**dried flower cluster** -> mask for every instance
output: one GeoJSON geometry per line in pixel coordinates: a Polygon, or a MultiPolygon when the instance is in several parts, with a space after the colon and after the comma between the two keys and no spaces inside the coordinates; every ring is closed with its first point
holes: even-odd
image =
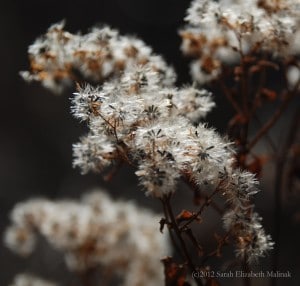
{"type": "Polygon", "coordinates": [[[51,26],[45,35],[39,38],[28,49],[31,71],[20,72],[24,79],[28,81],[39,81],[47,88],[51,89],[54,93],[61,93],[65,87],[71,85],[76,81],[83,80],[95,83],[98,83],[109,77],[118,74],[133,64],[143,65],[148,64],[152,69],[157,71],[162,75],[162,79],[166,85],[174,83],[175,75],[173,69],[167,66],[164,60],[159,56],[152,53],[152,49],[142,41],[134,37],[121,36],[117,31],[108,27],[100,28],[94,28],[91,32],[84,35],[76,34],[72,34],[64,30],[64,23],[62,22],[51,26]]]}
{"type": "MultiPolygon", "coordinates": [[[[175,73],[160,56],[154,55],[151,49],[138,39],[121,35],[108,27],[94,29],[86,35],[74,34],[65,31],[63,23],[52,25],[46,34],[29,47],[30,72],[21,72],[24,79],[39,81],[46,87],[58,93],[71,84],[77,83],[77,90],[72,98],[72,114],[87,125],[89,132],[73,146],[74,158],[73,165],[80,168],[83,174],[90,172],[103,173],[110,168],[116,169],[124,163],[133,166],[146,194],[159,199],[163,204],[165,216],[160,222],[162,231],[168,226],[174,246],[179,242],[185,261],[179,266],[170,258],[165,258],[166,285],[170,285],[166,265],[175,265],[179,270],[187,265],[191,271],[205,269],[206,264],[195,266],[185,244],[187,236],[198,249],[202,249],[189,225],[199,218],[205,208],[212,205],[215,194],[223,199],[222,219],[227,233],[219,248],[230,238],[236,247],[236,255],[243,263],[248,264],[255,261],[273,247],[270,236],[265,234],[259,215],[254,210],[251,197],[258,192],[258,181],[252,173],[246,171],[248,124],[256,109],[251,110],[248,87],[248,67],[254,70],[261,55],[270,57],[259,62],[262,67],[278,67],[271,60],[287,61],[285,72],[290,86],[296,88],[300,78],[299,61],[289,57],[300,52],[299,5],[296,1],[242,1],[224,0],[218,1],[194,0],[186,18],[188,25],[180,31],[183,40],[182,49],[184,53],[197,58],[192,64],[192,76],[200,84],[208,83],[223,73],[225,68],[237,64],[239,68],[228,74],[236,76],[237,87],[242,89],[242,103],[233,102],[238,112],[237,121],[241,130],[239,140],[244,149],[235,153],[234,144],[201,121],[215,106],[211,92],[193,86],[175,87],[175,73]],[[169,199],[175,194],[180,181],[184,181],[199,199],[201,205],[197,213],[185,211],[175,217],[169,199]]],[[[18,204],[12,212],[12,225],[6,232],[5,240],[8,247],[25,256],[33,251],[37,233],[41,234],[55,247],[64,251],[68,267],[75,271],[85,271],[96,266],[113,267],[124,281],[124,285],[159,285],[162,280],[162,272],[158,261],[168,250],[168,240],[157,232],[158,216],[124,202],[114,202],[101,191],[83,197],[80,202],[68,201],[56,202],[40,199],[18,204]]],[[[261,85],[257,94],[269,91],[261,85]]],[[[204,281],[196,280],[198,286],[204,281]]]]}
{"type": "MultiPolygon", "coordinates": [[[[168,254],[169,246],[167,235],[162,235],[158,230],[158,224],[160,216],[149,211],[136,206],[132,202],[114,201],[101,190],[84,195],[80,202],[72,201],[63,201],[55,202],[44,199],[36,199],[17,204],[11,214],[12,225],[6,230],[5,243],[12,250],[22,255],[28,255],[34,250],[36,239],[38,234],[42,235],[54,248],[64,252],[65,258],[68,268],[72,271],[86,271],[98,266],[113,269],[114,273],[122,278],[124,285],[161,285],[163,280],[163,270],[159,262],[161,256],[168,254]]],[[[27,277],[20,276],[16,280],[15,285],[25,285],[18,281],[31,280],[27,277]]],[[[32,283],[28,285],[38,285],[32,283]]]]}
{"type": "Polygon", "coordinates": [[[256,191],[253,190],[256,183],[254,176],[234,168],[234,152],[229,142],[202,123],[194,125],[214,106],[209,92],[191,87],[177,88],[165,88],[161,83],[160,74],[145,66],[133,66],[131,70],[125,71],[120,78],[105,82],[101,87],[95,88],[88,86],[79,90],[74,94],[72,110],[75,116],[88,124],[90,131],[80,142],[74,145],[74,166],[79,166],[84,174],[89,171],[100,172],[114,162],[124,162],[134,165],[137,169],[136,173],[147,194],[163,199],[174,192],[181,178],[196,184],[199,189],[208,191],[218,189],[230,203],[230,211],[226,215],[226,226],[230,225],[230,232],[237,240],[238,254],[251,261],[262,255],[272,246],[261,227],[255,227],[250,223],[253,213],[250,198],[256,191]],[[227,223],[230,219],[229,214],[232,214],[232,223],[227,223]],[[237,223],[235,214],[240,215],[237,223]]]}
{"type": "MultiPolygon", "coordinates": [[[[288,61],[289,57],[300,53],[300,5],[298,0],[222,0],[218,1],[202,0],[194,0],[191,5],[185,18],[187,25],[180,33],[183,40],[182,49],[185,54],[197,59],[191,63],[191,73],[193,78],[200,83],[203,84],[212,80],[222,73],[224,66],[239,62],[243,56],[254,53],[259,54],[265,53],[275,58],[288,61]]],[[[299,78],[299,61],[295,62],[291,62],[291,69],[288,74],[293,84],[295,76],[299,78]]]]}
{"type": "Polygon", "coordinates": [[[227,199],[231,209],[224,214],[223,218],[225,229],[229,230],[235,234],[237,246],[236,252],[237,256],[243,259],[248,259],[249,262],[253,262],[257,260],[257,258],[263,256],[268,250],[273,248],[273,243],[270,236],[265,234],[265,232],[261,224],[261,218],[257,213],[253,212],[253,206],[249,205],[249,197],[257,193],[257,182],[253,174],[243,171],[235,170],[235,172],[229,175],[226,188],[225,186],[227,199]]]}
{"type": "Polygon", "coordinates": [[[223,141],[214,131],[207,128],[202,123],[197,127],[193,126],[191,120],[196,122],[208,112],[214,105],[208,92],[204,90],[199,90],[189,87],[178,89],[164,88],[160,83],[160,73],[152,71],[147,65],[142,67],[134,67],[129,71],[123,73],[118,82],[114,80],[105,82],[101,88],[93,88],[89,86],[80,90],[74,96],[72,109],[75,117],[88,122],[90,133],[81,139],[81,142],[74,145],[74,165],[81,167],[83,173],[90,171],[100,171],[114,161],[122,160],[135,165],[139,169],[136,173],[139,177],[148,194],[159,197],[175,191],[178,179],[184,171],[195,173],[195,178],[201,185],[205,181],[211,181],[215,180],[219,171],[223,171],[226,165],[232,159],[228,143],[223,141]]]}

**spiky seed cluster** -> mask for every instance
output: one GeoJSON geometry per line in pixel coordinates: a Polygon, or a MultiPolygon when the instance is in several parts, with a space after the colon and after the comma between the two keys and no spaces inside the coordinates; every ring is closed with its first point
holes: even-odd
{"type": "Polygon", "coordinates": [[[175,191],[178,181],[182,176],[186,176],[193,181],[203,190],[211,190],[219,186],[230,206],[231,211],[226,214],[225,219],[226,228],[237,240],[238,256],[245,256],[251,261],[264,254],[272,245],[264,234],[262,227],[258,228],[257,220],[252,224],[253,207],[250,203],[251,198],[257,191],[256,187],[257,181],[253,175],[233,168],[234,154],[230,143],[221,137],[213,130],[201,123],[196,126],[192,123],[200,120],[214,105],[208,92],[190,87],[178,89],[165,88],[160,85],[159,74],[152,71],[147,65],[142,67],[134,67],[120,77],[119,82],[114,81],[108,81],[100,88],[93,88],[89,86],[79,90],[74,96],[72,109],[75,116],[82,121],[86,121],[90,129],[90,133],[83,137],[80,142],[74,145],[74,165],[80,167],[83,173],[90,171],[98,172],[116,160],[123,160],[137,167],[136,173],[147,194],[161,198],[175,191]],[[230,219],[229,214],[237,214],[240,219],[239,223],[227,223],[230,219]],[[249,246],[240,240],[251,242],[251,251],[249,246]]]}
{"type": "Polygon", "coordinates": [[[128,36],[121,36],[117,31],[107,27],[93,29],[88,33],[84,35],[76,34],[72,34],[64,30],[64,22],[62,22],[51,26],[46,34],[36,40],[29,48],[30,71],[20,72],[24,79],[28,81],[39,81],[47,88],[51,89],[54,93],[61,93],[66,86],[70,85],[75,81],[81,81],[83,80],[98,83],[111,76],[115,75],[129,66],[133,64],[143,65],[148,63],[152,69],[157,71],[162,74],[161,80],[167,85],[172,84],[176,78],[172,68],[168,67],[163,59],[153,53],[151,48],[147,46],[144,42],[134,37],[128,36]]]}
{"type": "Polygon", "coordinates": [[[264,256],[267,251],[273,248],[274,243],[271,241],[271,237],[265,234],[261,221],[262,220],[257,213],[253,211],[253,206],[250,202],[251,197],[258,192],[257,187],[258,183],[253,174],[237,169],[236,168],[232,174],[226,174],[227,180],[222,181],[223,187],[226,191],[226,196],[229,206],[229,210],[223,215],[224,228],[232,234],[233,234],[236,239],[236,253],[238,257],[249,262],[249,263],[256,262],[258,258],[264,256]]]}
{"type": "Polygon", "coordinates": [[[5,231],[5,244],[14,251],[23,255],[28,255],[34,250],[36,237],[39,233],[55,248],[64,252],[67,265],[71,271],[83,271],[97,266],[108,267],[115,270],[115,274],[121,277],[124,285],[161,285],[163,280],[163,271],[160,266],[159,259],[168,253],[169,245],[167,237],[158,231],[159,216],[145,209],[135,206],[132,202],[114,201],[102,191],[98,190],[84,196],[80,202],[72,201],[63,201],[55,202],[44,199],[37,199],[17,204],[11,214],[12,225],[5,231]]]}
{"type": "Polygon", "coordinates": [[[94,89],[89,86],[80,90],[74,95],[72,110],[74,114],[78,119],[87,121],[90,128],[90,133],[81,139],[81,142],[74,145],[74,165],[81,167],[83,174],[90,170],[98,171],[105,167],[113,160],[122,159],[136,165],[138,169],[136,173],[139,177],[148,194],[160,197],[175,190],[177,181],[182,172],[187,170],[195,174],[199,184],[205,180],[214,180],[218,172],[231,162],[232,153],[228,150],[229,144],[221,139],[214,131],[207,128],[202,123],[197,127],[193,126],[192,121],[197,122],[214,106],[209,92],[191,87],[185,87],[180,89],[172,88],[165,88],[161,85],[160,74],[152,70],[149,65],[133,67],[121,76],[119,82],[115,80],[105,82],[101,89],[94,89]],[[214,174],[208,175],[211,171],[214,174]]]}
{"type": "MultiPolygon", "coordinates": [[[[251,196],[256,192],[256,181],[253,175],[233,168],[234,153],[229,142],[204,124],[199,122],[215,105],[209,92],[205,90],[199,90],[191,86],[176,89],[168,75],[172,74],[164,63],[155,67],[157,57],[149,53],[139,51],[134,53],[134,57],[127,55],[124,59],[124,65],[113,64],[111,70],[115,77],[106,80],[101,87],[80,86],[72,99],[72,112],[76,118],[87,123],[90,130],[86,136],[82,137],[80,142],[74,145],[74,166],[80,167],[83,174],[91,171],[98,172],[118,161],[124,161],[136,167],[136,174],[147,193],[161,199],[175,191],[178,180],[182,177],[194,183],[202,190],[219,189],[228,202],[229,210],[224,218],[225,226],[237,240],[238,255],[251,261],[262,254],[273,246],[262,229],[250,201],[251,196]],[[140,62],[139,55],[147,53],[149,60],[140,62]],[[237,222],[235,214],[240,218],[237,222]]],[[[63,80],[72,80],[73,76],[69,71],[76,68],[89,66],[90,54],[80,58],[80,65],[75,65],[73,50],[78,50],[78,39],[85,39],[82,44],[99,46],[104,40],[106,51],[113,55],[116,50],[124,52],[120,43],[121,39],[129,46],[136,46],[137,39],[124,38],[108,28],[93,31],[85,36],[74,36],[62,31],[62,25],[53,25],[45,38],[36,42],[30,49],[30,56],[33,63],[41,62],[42,69],[33,68],[32,77],[45,83],[42,70],[57,84],[49,88],[61,86],[62,82],[56,74],[57,70],[66,70],[65,62],[71,63],[72,68],[64,75],[63,80]],[[44,50],[34,51],[40,42],[46,43],[47,49],[63,51],[63,56],[57,61],[45,60],[44,50]],[[60,35],[69,38],[64,45],[60,44],[60,35]],[[115,45],[111,41],[117,41],[115,45]]],[[[191,16],[197,10],[205,20],[204,27],[206,22],[216,25],[213,11],[219,4],[211,1],[195,1],[190,11],[191,16]],[[205,2],[204,6],[196,5],[205,2]]],[[[78,269],[83,267],[77,257],[78,253],[68,255],[69,266],[78,269]]],[[[109,73],[102,73],[102,65],[97,65],[97,69],[90,69],[97,82],[101,80],[109,73]]],[[[64,234],[62,239],[52,239],[55,246],[58,240],[61,248],[66,248],[73,244],[68,237],[66,242],[64,234]]],[[[100,53],[98,61],[111,65],[111,59],[119,59],[117,55],[113,57],[100,53]]],[[[18,245],[21,252],[31,252],[34,242],[25,243],[18,245]]],[[[213,72],[218,64],[213,58],[207,58],[206,67],[213,72]]],[[[107,258],[98,253],[96,257],[91,254],[89,262],[102,262],[107,258]]],[[[88,214],[79,219],[89,218],[90,207],[83,204],[82,209],[88,214]]],[[[208,46],[213,57],[220,46],[217,40],[215,50],[208,46]]],[[[50,240],[55,236],[50,228],[47,236],[50,240]]],[[[9,239],[9,244],[15,249],[14,239],[9,239]]],[[[81,71],[86,77],[90,77],[89,71],[81,71]]],[[[78,236],[71,236],[77,246],[78,236]]],[[[115,240],[103,241],[105,249],[106,244],[115,240]]],[[[96,246],[103,250],[102,242],[96,246]]],[[[65,231],[71,227],[66,224],[65,231]]],[[[19,227],[24,230],[24,223],[19,227]]],[[[227,27],[228,35],[232,34],[227,27]]],[[[69,206],[75,209],[80,206],[69,206]]],[[[82,225],[84,234],[86,228],[82,225]]],[[[117,248],[114,244],[108,246],[117,248]]],[[[57,58],[58,51],[53,58],[57,58]]],[[[44,205],[43,201],[37,204],[44,205]]],[[[17,232],[12,230],[12,234],[17,232]]]]}
{"type": "MultiPolygon", "coordinates": [[[[221,73],[223,65],[232,64],[239,61],[241,54],[246,55],[252,53],[266,53],[274,57],[281,58],[286,58],[300,53],[300,47],[299,43],[300,35],[300,5],[298,0],[222,0],[218,1],[202,0],[194,0],[187,12],[186,20],[187,26],[179,32],[183,40],[181,49],[185,54],[196,58],[191,65],[191,73],[194,79],[203,84],[210,81],[215,78],[221,73]]],[[[298,69],[300,68],[299,61],[295,65],[298,69]]]]}

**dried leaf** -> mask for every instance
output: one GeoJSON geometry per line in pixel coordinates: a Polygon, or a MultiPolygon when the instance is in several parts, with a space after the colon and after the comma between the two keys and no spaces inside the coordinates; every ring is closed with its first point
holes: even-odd
{"type": "Polygon", "coordinates": [[[191,212],[186,210],[182,210],[180,214],[176,217],[177,222],[180,223],[184,221],[187,221],[191,219],[194,215],[195,214],[191,212]]]}
{"type": "Polygon", "coordinates": [[[261,71],[261,67],[258,65],[253,65],[255,66],[251,66],[251,69],[250,67],[249,72],[253,74],[254,73],[260,72],[261,71]]]}
{"type": "Polygon", "coordinates": [[[247,123],[247,119],[244,115],[240,114],[237,114],[230,120],[229,125],[230,127],[237,126],[239,126],[247,123]]]}
{"type": "Polygon", "coordinates": [[[238,66],[234,68],[234,75],[237,76],[241,76],[243,74],[243,70],[241,66],[238,66]]]}
{"type": "Polygon", "coordinates": [[[277,93],[274,91],[270,89],[264,88],[261,90],[261,94],[266,98],[271,101],[274,101],[277,97],[277,93]]]}
{"type": "Polygon", "coordinates": [[[229,243],[229,238],[227,234],[225,236],[221,236],[216,233],[214,233],[214,238],[215,238],[217,242],[216,253],[215,255],[218,257],[221,257],[222,255],[222,249],[224,245],[228,245],[229,243]]]}
{"type": "Polygon", "coordinates": [[[166,257],[161,260],[164,265],[165,281],[165,286],[187,286],[189,285],[186,280],[187,273],[187,269],[185,265],[182,265],[175,263],[172,257],[166,257]]]}
{"type": "Polygon", "coordinates": [[[160,225],[160,232],[163,233],[163,230],[166,223],[166,219],[165,218],[161,218],[160,223],[159,221],[160,225]]]}
{"type": "Polygon", "coordinates": [[[268,158],[267,156],[257,156],[257,157],[248,164],[247,163],[246,169],[255,174],[259,177],[261,176],[262,168],[263,170],[263,165],[267,162],[268,158]]]}

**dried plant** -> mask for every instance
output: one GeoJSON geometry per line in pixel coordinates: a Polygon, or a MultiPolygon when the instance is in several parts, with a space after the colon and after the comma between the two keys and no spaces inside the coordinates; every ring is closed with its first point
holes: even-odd
{"type": "Polygon", "coordinates": [[[262,171],[265,163],[272,161],[275,165],[274,186],[275,207],[274,222],[275,229],[274,236],[276,244],[273,259],[273,271],[278,270],[278,258],[280,246],[280,219],[282,212],[283,191],[288,189],[292,193],[297,193],[299,189],[299,177],[297,173],[299,169],[298,151],[299,147],[299,131],[300,111],[299,102],[300,80],[300,62],[299,58],[300,50],[300,10],[299,1],[292,0],[288,1],[277,0],[241,1],[222,0],[218,1],[194,0],[191,5],[185,19],[187,23],[186,27],[180,31],[183,53],[195,59],[191,64],[191,74],[194,80],[207,87],[215,87],[215,92],[225,96],[234,111],[234,115],[228,123],[228,134],[235,142],[237,146],[237,165],[263,177],[262,171]],[[272,128],[282,117],[286,117],[291,109],[295,114],[290,120],[290,126],[283,144],[275,143],[270,134],[272,128]],[[270,150],[267,154],[257,150],[256,145],[261,141],[266,142],[270,150]],[[261,119],[261,115],[271,106],[272,110],[266,118],[261,119]],[[248,129],[255,127],[255,131],[252,135],[248,129]]]}
{"type": "Polygon", "coordinates": [[[78,272],[83,277],[85,273],[99,271],[99,265],[104,269],[116,269],[115,275],[119,276],[124,285],[157,285],[163,283],[163,271],[157,262],[163,253],[168,254],[169,245],[167,237],[156,231],[159,216],[147,210],[138,207],[131,202],[113,201],[103,190],[97,190],[86,195],[78,202],[68,200],[55,202],[44,199],[36,199],[17,204],[11,214],[12,225],[6,230],[5,241],[8,247],[20,255],[27,256],[33,252],[38,235],[44,237],[52,247],[63,252],[67,266],[71,271],[78,272]]]}
{"type": "MultiPolygon", "coordinates": [[[[13,211],[11,217],[13,224],[6,231],[5,241],[8,247],[21,254],[28,254],[33,250],[37,233],[45,237],[52,246],[63,251],[69,268],[73,271],[84,273],[103,267],[119,275],[121,285],[163,285],[163,265],[165,272],[165,285],[203,285],[207,283],[217,283],[214,277],[191,277],[191,273],[210,270],[210,257],[221,257],[224,245],[235,246],[236,261],[246,271],[274,246],[270,236],[265,233],[259,215],[255,212],[252,198],[259,190],[256,175],[260,176],[263,164],[269,156],[254,153],[254,147],[260,139],[267,139],[275,154],[278,148],[266,134],[299,93],[300,79],[299,45],[300,35],[300,9],[298,1],[238,1],[224,0],[218,1],[194,0],[187,13],[187,26],[180,31],[182,39],[182,52],[196,59],[191,63],[191,74],[196,84],[176,87],[174,70],[139,39],[122,35],[108,27],[96,28],[87,34],[72,34],[64,30],[64,23],[55,24],[29,47],[30,71],[22,72],[23,78],[29,81],[38,81],[56,93],[62,93],[66,87],[76,85],[77,91],[73,94],[71,111],[74,117],[87,125],[89,131],[73,147],[74,158],[73,165],[79,168],[83,174],[90,172],[102,173],[107,179],[112,179],[117,169],[126,164],[134,167],[141,186],[145,193],[161,201],[164,218],[125,202],[114,202],[101,191],[85,196],[80,202],[63,201],[55,202],[39,199],[18,204],[13,211]],[[236,113],[228,125],[228,136],[222,136],[202,121],[215,106],[211,91],[225,95],[236,113]],[[224,226],[223,235],[214,235],[217,242],[216,249],[210,251],[198,240],[197,233],[201,227],[202,215],[209,207],[219,213],[224,226]],[[184,182],[193,193],[197,211],[185,210],[175,214],[172,198],[179,192],[180,182],[184,182]],[[278,107],[254,135],[249,137],[249,126],[256,121],[260,124],[259,111],[271,101],[278,101],[278,107]],[[168,239],[162,234],[167,227],[174,252],[173,258],[169,248],[168,239]],[[281,79],[278,87],[270,82],[270,78],[275,75],[281,79]]],[[[282,173],[289,174],[288,184],[296,186],[295,172],[298,136],[290,135],[282,154],[275,157],[278,162],[278,179],[283,180],[282,173]],[[289,158],[285,173],[281,172],[287,155],[287,149],[289,158]]],[[[280,197],[280,180],[275,194],[280,197]]],[[[293,128],[298,128],[299,120],[295,118],[293,128]]]]}

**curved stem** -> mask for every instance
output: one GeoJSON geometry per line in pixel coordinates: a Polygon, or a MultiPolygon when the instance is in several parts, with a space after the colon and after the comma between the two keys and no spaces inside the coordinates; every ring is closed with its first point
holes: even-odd
{"type": "Polygon", "coordinates": [[[266,134],[269,130],[278,120],[282,114],[286,109],[291,101],[297,93],[300,85],[300,79],[292,91],[288,92],[284,100],[277,110],[276,110],[272,116],[266,123],[257,133],[250,143],[249,142],[247,150],[251,150],[256,144],[260,139],[260,138],[266,134]]]}
{"type": "MultiPolygon", "coordinates": [[[[179,228],[170,203],[170,196],[166,196],[164,201],[170,218],[172,223],[172,225],[179,241],[184,254],[186,260],[191,271],[193,272],[198,271],[193,263],[188,251],[187,247],[183,238],[181,232],[179,228]]],[[[202,286],[203,285],[201,280],[199,278],[195,278],[195,282],[196,282],[198,286],[202,286]]]]}
{"type": "Polygon", "coordinates": [[[169,216],[167,208],[165,203],[164,200],[161,200],[163,207],[163,209],[166,221],[167,221],[168,225],[167,225],[170,237],[173,245],[177,253],[184,259],[185,256],[184,255],[182,252],[182,251],[176,242],[175,238],[172,231],[171,230],[169,223],[169,216]]]}
{"type": "Polygon", "coordinates": [[[219,190],[218,186],[213,193],[205,198],[205,201],[201,206],[197,213],[194,214],[184,225],[180,227],[180,231],[182,231],[184,229],[194,221],[198,216],[202,214],[203,210],[210,205],[211,205],[212,201],[211,201],[213,197],[219,190]]]}

